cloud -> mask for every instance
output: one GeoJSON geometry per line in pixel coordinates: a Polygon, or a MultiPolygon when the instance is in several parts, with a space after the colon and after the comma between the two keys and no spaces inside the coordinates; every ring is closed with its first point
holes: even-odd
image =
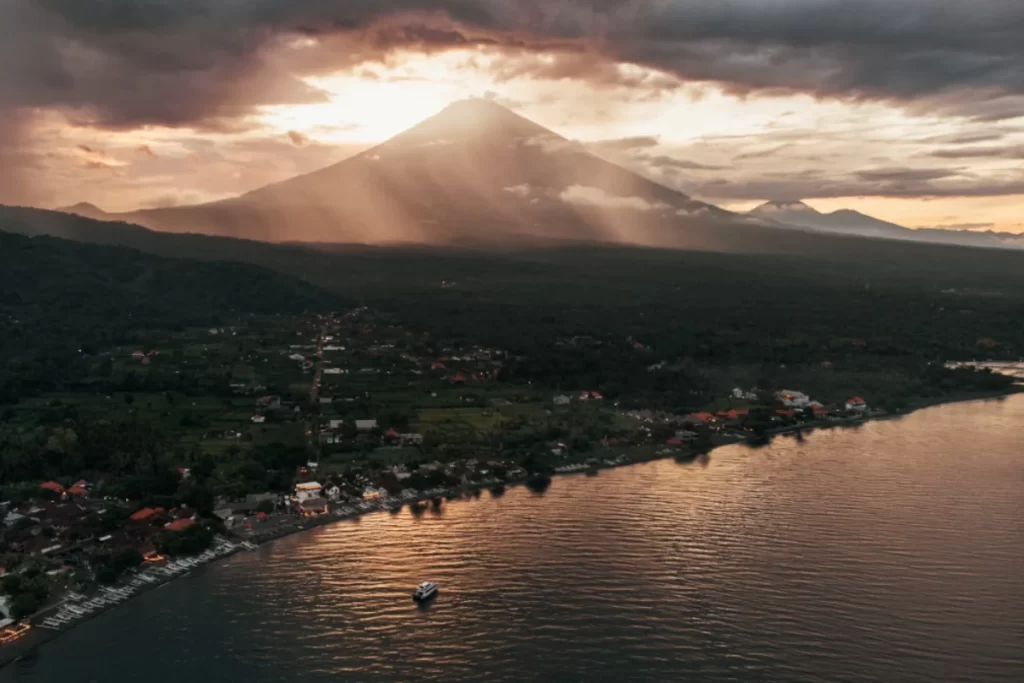
{"type": "Polygon", "coordinates": [[[609,195],[603,189],[587,186],[573,185],[559,194],[558,198],[565,203],[610,209],[623,209],[641,211],[648,211],[668,209],[672,207],[662,203],[652,203],[642,197],[609,195]]]}
{"type": "Polygon", "coordinates": [[[1019,160],[1024,158],[1024,144],[1015,146],[984,146],[942,149],[931,153],[934,158],[953,159],[990,158],[1019,160]]]}
{"type": "Polygon", "coordinates": [[[925,111],[995,120],[1024,115],[1024,50],[1020,49],[1024,4],[1013,0],[977,0],[936,6],[936,0],[734,0],[712,3],[701,0],[593,0],[570,2],[551,0],[351,0],[329,3],[316,0],[96,0],[6,0],[0,4],[0,25],[14,27],[0,44],[0,103],[8,107],[60,107],[86,124],[118,128],[149,124],[219,128],[241,125],[261,105],[324,101],[325,95],[303,78],[386,58],[397,48],[433,52],[476,45],[501,50],[507,58],[493,62],[496,79],[520,76],[586,79],[654,90],[693,81],[717,82],[732,92],[801,93],[850,101],[883,100],[916,106],[925,111]],[[653,73],[622,67],[624,63],[652,67],[653,73]]]}
{"type": "Polygon", "coordinates": [[[150,145],[144,144],[145,145],[138,146],[135,151],[139,154],[145,156],[155,159],[159,157],[154,151],[150,145]]]}
{"type": "Polygon", "coordinates": [[[539,148],[546,153],[553,154],[563,152],[568,152],[587,153],[586,147],[580,142],[566,139],[554,134],[548,135],[541,135],[520,139],[515,143],[524,145],[528,147],[535,147],[539,148]]]}
{"type": "Polygon", "coordinates": [[[596,141],[585,143],[587,147],[599,152],[628,152],[640,149],[644,149],[658,146],[660,143],[660,138],[656,136],[636,136],[623,138],[596,141]]]}
{"type": "Polygon", "coordinates": [[[926,226],[917,226],[917,229],[952,230],[972,231],[975,230],[988,230],[994,228],[996,224],[989,222],[983,223],[960,223],[926,226]]]}
{"type": "Polygon", "coordinates": [[[719,170],[726,167],[721,165],[702,163],[686,159],[682,159],[666,155],[639,155],[635,157],[637,161],[657,169],[694,170],[719,170]]]}
{"type": "Polygon", "coordinates": [[[713,201],[765,200],[773,198],[812,199],[875,197],[914,199],[996,197],[1024,195],[1024,175],[980,179],[972,178],[961,178],[933,181],[908,178],[901,180],[896,176],[874,181],[866,181],[857,177],[831,177],[807,173],[802,176],[771,174],[755,179],[713,178],[695,185],[691,193],[713,201]]]}
{"type": "Polygon", "coordinates": [[[530,186],[526,184],[520,184],[522,185],[508,186],[503,188],[504,192],[524,198],[529,197],[532,191],[530,186]]]}
{"type": "Polygon", "coordinates": [[[109,170],[124,167],[130,165],[126,162],[112,157],[104,150],[100,149],[83,144],[79,144],[75,148],[70,156],[76,166],[80,168],[100,170],[109,170]]]}
{"type": "Polygon", "coordinates": [[[944,168],[924,168],[920,169],[900,168],[881,168],[856,172],[856,177],[867,182],[902,183],[918,183],[946,178],[958,175],[958,171],[944,168]]]}
{"type": "Polygon", "coordinates": [[[292,144],[296,147],[305,147],[309,142],[309,138],[302,133],[290,129],[287,134],[292,144]]]}

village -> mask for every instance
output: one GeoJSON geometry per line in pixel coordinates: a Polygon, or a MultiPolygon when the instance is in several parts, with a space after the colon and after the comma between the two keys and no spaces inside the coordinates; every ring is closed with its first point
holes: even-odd
{"type": "Polygon", "coordinates": [[[34,481],[22,479],[4,486],[0,614],[0,644],[22,640],[34,631],[57,631],[150,587],[215,559],[312,526],[372,512],[424,514],[458,498],[501,494],[507,485],[526,484],[541,492],[553,475],[586,472],[659,458],[688,462],[705,456],[713,447],[787,431],[848,423],[880,414],[858,395],[829,406],[796,389],[731,389],[715,399],[721,407],[682,413],[624,405],[597,386],[566,390],[508,378],[512,354],[502,349],[441,341],[405,327],[388,316],[361,307],[341,314],[281,319],[250,319],[98,353],[93,362],[106,390],[97,392],[86,386],[24,400],[7,417],[8,428],[20,428],[40,439],[60,476],[34,481]]]}

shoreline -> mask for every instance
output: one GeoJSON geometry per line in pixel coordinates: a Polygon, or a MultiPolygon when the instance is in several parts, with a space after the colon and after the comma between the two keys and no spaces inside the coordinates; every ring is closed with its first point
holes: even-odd
{"type": "MultiPolygon", "coordinates": [[[[273,541],[339,522],[356,520],[365,515],[381,512],[395,513],[409,506],[427,504],[438,497],[444,500],[478,498],[483,491],[500,486],[506,489],[529,484],[529,477],[503,482],[492,480],[455,488],[429,490],[412,497],[341,505],[326,514],[284,525],[265,534],[231,534],[230,540],[219,537],[217,548],[231,547],[200,562],[204,555],[176,560],[159,567],[148,567],[136,573],[128,584],[101,588],[96,594],[63,601],[37,613],[28,619],[34,628],[26,635],[0,649],[0,669],[32,656],[40,647],[55,640],[78,625],[110,611],[137,596],[157,589],[197,569],[212,565],[243,550],[254,550],[273,541]],[[48,619],[52,619],[70,604],[87,604],[99,599],[103,604],[54,628],[43,625],[48,619]],[[188,565],[185,569],[174,571],[160,571],[183,564],[188,565]],[[106,596],[124,592],[131,593],[117,600],[106,596]],[[151,582],[138,579],[143,574],[157,580],[151,582]],[[152,573],[159,570],[162,576],[154,577],[152,573]]],[[[764,433],[767,438],[810,431],[858,426],[873,421],[901,418],[927,408],[1004,398],[1024,393],[1024,386],[1016,385],[1005,391],[922,400],[902,411],[877,415],[866,415],[847,419],[806,423],[778,428],[764,433]]],[[[596,464],[572,464],[551,473],[548,477],[565,476],[641,464],[672,458],[682,461],[694,461],[724,446],[753,442],[754,436],[722,435],[707,454],[686,450],[673,449],[673,453],[657,452],[645,457],[603,458],[596,464]]]]}
{"type": "Polygon", "coordinates": [[[9,644],[0,655],[0,669],[34,655],[35,651],[81,624],[108,612],[138,596],[158,589],[181,577],[245,550],[255,550],[258,546],[240,541],[233,541],[219,537],[214,546],[200,555],[171,561],[159,566],[144,566],[123,584],[100,587],[91,595],[68,592],[62,601],[41,610],[27,619],[33,628],[25,636],[9,644]]]}

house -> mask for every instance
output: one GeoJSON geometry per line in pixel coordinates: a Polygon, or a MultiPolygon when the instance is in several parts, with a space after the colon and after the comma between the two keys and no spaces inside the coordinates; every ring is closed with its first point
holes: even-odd
{"type": "Polygon", "coordinates": [[[400,438],[400,434],[393,428],[389,428],[384,436],[389,439],[396,440],[400,438]]]}
{"type": "Polygon", "coordinates": [[[707,424],[711,422],[715,419],[715,416],[707,412],[690,413],[683,416],[682,421],[685,424],[707,424]]]}
{"type": "Polygon", "coordinates": [[[813,413],[815,417],[826,417],[830,414],[828,410],[820,404],[816,406],[811,404],[810,408],[813,413]]]}
{"type": "Polygon", "coordinates": [[[462,371],[458,371],[455,375],[453,375],[448,378],[451,383],[456,384],[465,384],[467,380],[466,375],[462,371]]]}
{"type": "Polygon", "coordinates": [[[262,424],[266,422],[266,417],[263,415],[255,415],[251,417],[251,422],[258,424],[262,424]]]}
{"type": "Polygon", "coordinates": [[[777,399],[787,408],[806,408],[811,402],[810,397],[803,393],[798,391],[786,390],[781,390],[775,393],[777,399]]]}
{"type": "Polygon", "coordinates": [[[337,430],[342,428],[344,421],[340,419],[333,419],[329,420],[328,427],[331,430],[337,430]]]}
{"type": "Polygon", "coordinates": [[[73,486],[67,490],[67,494],[71,496],[87,497],[89,493],[87,489],[83,487],[75,485],[77,486],[73,486]]]}
{"type": "Polygon", "coordinates": [[[755,391],[745,391],[740,388],[734,388],[732,391],[732,397],[739,400],[743,400],[752,401],[757,400],[758,397],[755,391]]]}
{"type": "Polygon", "coordinates": [[[197,523],[192,518],[183,518],[182,519],[178,519],[164,526],[164,531],[177,532],[183,531],[197,523]]]}
{"type": "Polygon", "coordinates": [[[578,398],[582,401],[597,400],[603,399],[603,395],[599,392],[595,391],[589,391],[583,390],[578,398]]]}
{"type": "Polygon", "coordinates": [[[418,433],[405,433],[399,435],[400,442],[404,445],[421,445],[423,441],[423,435],[418,433]]]}
{"type": "Polygon", "coordinates": [[[364,500],[376,500],[389,497],[388,496],[387,490],[383,488],[376,488],[371,486],[365,488],[362,496],[364,500]]]}
{"type": "Polygon", "coordinates": [[[571,398],[566,395],[558,395],[554,397],[553,402],[556,405],[563,406],[571,404],[571,398]]]}
{"type": "Polygon", "coordinates": [[[320,397],[318,402],[322,405],[329,405],[333,404],[333,400],[335,400],[331,397],[320,397]]]}
{"type": "Polygon", "coordinates": [[[131,354],[133,359],[140,360],[146,357],[146,355],[143,351],[139,350],[136,350],[131,354]]]}
{"type": "Polygon", "coordinates": [[[678,438],[671,438],[666,441],[666,445],[674,447],[680,447],[683,445],[683,441],[678,438]]]}
{"type": "Polygon", "coordinates": [[[144,522],[152,519],[156,515],[159,508],[155,509],[146,507],[148,508],[143,508],[135,512],[130,516],[130,520],[140,522],[144,522]]]}
{"type": "Polygon", "coordinates": [[[312,497],[299,502],[298,509],[305,517],[317,516],[327,514],[328,510],[328,500],[322,497],[312,497]]]}
{"type": "Polygon", "coordinates": [[[853,397],[847,401],[845,406],[848,411],[861,412],[866,412],[868,409],[868,405],[865,399],[861,397],[853,397]]]}
{"type": "Polygon", "coordinates": [[[299,354],[295,353],[297,354],[292,354],[288,356],[289,359],[297,362],[301,362],[305,361],[305,357],[303,355],[299,354]]]}
{"type": "Polygon", "coordinates": [[[299,503],[301,503],[309,499],[319,498],[321,496],[322,486],[316,481],[297,484],[295,488],[295,497],[299,503]]]}
{"type": "Polygon", "coordinates": [[[780,409],[775,411],[778,416],[790,419],[795,419],[796,415],[795,411],[792,409],[780,409]]]}
{"type": "Polygon", "coordinates": [[[683,442],[690,442],[695,440],[699,437],[699,433],[688,430],[678,430],[675,434],[675,438],[683,442]]]}
{"type": "Polygon", "coordinates": [[[376,419],[369,419],[365,420],[356,420],[355,424],[357,431],[362,432],[369,432],[374,430],[378,428],[378,424],[376,419]]]}
{"type": "Polygon", "coordinates": [[[717,413],[717,417],[735,425],[739,424],[745,421],[749,414],[748,410],[742,410],[733,409],[726,411],[721,411],[717,413]]]}
{"type": "Polygon", "coordinates": [[[49,491],[60,494],[64,493],[64,487],[56,481],[48,481],[41,484],[39,488],[49,491]]]}

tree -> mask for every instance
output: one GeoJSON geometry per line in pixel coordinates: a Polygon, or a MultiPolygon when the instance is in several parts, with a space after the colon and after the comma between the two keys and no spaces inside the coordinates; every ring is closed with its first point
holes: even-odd
{"type": "Polygon", "coordinates": [[[143,556],[139,551],[133,548],[126,548],[115,555],[112,560],[111,565],[115,572],[119,574],[131,569],[139,567],[143,562],[143,556]]]}
{"type": "Polygon", "coordinates": [[[109,585],[115,583],[118,577],[117,573],[111,566],[103,565],[96,570],[95,576],[97,582],[105,585],[109,585]]]}
{"type": "Polygon", "coordinates": [[[15,597],[11,604],[11,614],[14,619],[23,619],[33,614],[39,610],[42,604],[34,595],[27,593],[23,593],[15,597]]]}

